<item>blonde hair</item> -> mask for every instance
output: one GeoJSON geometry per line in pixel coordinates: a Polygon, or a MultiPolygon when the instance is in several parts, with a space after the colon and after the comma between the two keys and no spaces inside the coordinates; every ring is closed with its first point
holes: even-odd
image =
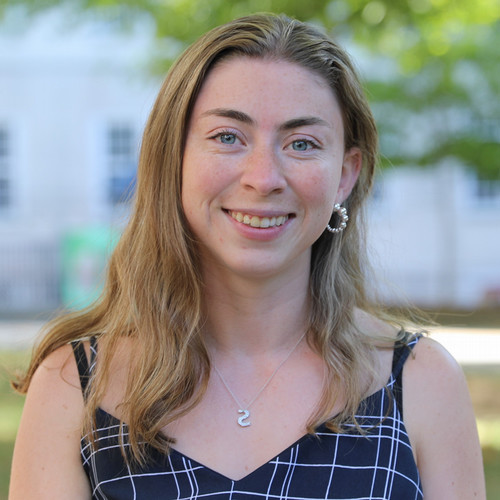
{"type": "Polygon", "coordinates": [[[171,441],[160,430],[198,403],[205,390],[210,372],[210,362],[201,334],[203,323],[203,289],[195,239],[189,229],[181,205],[181,170],[187,125],[193,105],[208,72],[222,59],[241,56],[282,60],[297,64],[321,76],[330,86],[337,97],[342,111],[345,131],[345,148],[358,147],[364,156],[361,174],[345,205],[349,212],[349,225],[341,235],[324,234],[313,244],[310,285],[311,304],[308,341],[326,362],[328,374],[321,404],[309,423],[310,432],[331,416],[337,394],[331,388],[341,385],[347,398],[343,411],[328,422],[332,429],[340,429],[347,420],[352,421],[365,389],[360,378],[364,367],[371,363],[371,340],[355,327],[354,310],[369,308],[365,292],[361,207],[371,187],[377,154],[377,133],[373,118],[356,73],[346,53],[317,29],[284,16],[254,15],[233,21],[208,32],[184,52],[171,69],[160,91],[145,128],[139,163],[136,198],[130,221],[110,260],[105,290],[98,302],[88,309],[60,317],[48,326],[48,333],[37,347],[27,374],[16,386],[21,393],[26,391],[34,371],[49,353],[73,340],[96,335],[99,339],[99,359],[86,407],[86,428],[91,429],[96,408],[105,391],[110,363],[118,341],[125,336],[133,336],[135,349],[123,407],[133,457],[139,464],[147,460],[144,443],[167,452],[171,441]]]}

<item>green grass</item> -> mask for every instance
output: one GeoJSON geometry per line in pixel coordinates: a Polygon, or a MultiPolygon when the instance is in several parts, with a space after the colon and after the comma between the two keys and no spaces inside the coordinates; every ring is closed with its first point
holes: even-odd
{"type": "MultiPolygon", "coordinates": [[[[492,500],[500,500],[500,397],[500,367],[466,368],[466,374],[478,422],[478,427],[482,446],[487,486],[487,499],[492,500]]],[[[0,351],[0,496],[0,500],[7,500],[8,484],[11,459],[17,426],[21,414],[23,403],[23,398],[14,393],[9,385],[9,374],[26,363],[27,353],[17,352],[0,351]]]]}
{"type": "Polygon", "coordinates": [[[21,415],[24,399],[15,393],[10,387],[9,381],[15,370],[25,366],[28,355],[26,352],[13,351],[4,351],[0,353],[0,464],[0,500],[7,500],[10,467],[13,448],[18,423],[21,415]]]}
{"type": "Polygon", "coordinates": [[[500,500],[500,449],[497,448],[483,447],[483,456],[486,480],[487,492],[487,500],[500,500]]]}
{"type": "Polygon", "coordinates": [[[486,308],[468,311],[447,310],[433,311],[424,311],[432,320],[443,326],[458,327],[496,328],[500,328],[500,307],[492,307],[490,308],[486,308]]]}

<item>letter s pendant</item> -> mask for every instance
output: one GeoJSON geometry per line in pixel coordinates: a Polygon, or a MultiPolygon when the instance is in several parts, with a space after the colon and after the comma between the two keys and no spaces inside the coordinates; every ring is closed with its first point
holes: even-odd
{"type": "Polygon", "coordinates": [[[238,418],[238,424],[242,427],[250,426],[251,424],[250,422],[246,422],[246,419],[249,418],[250,412],[247,410],[240,410],[242,409],[238,410],[238,413],[243,414],[243,415],[238,418]]]}

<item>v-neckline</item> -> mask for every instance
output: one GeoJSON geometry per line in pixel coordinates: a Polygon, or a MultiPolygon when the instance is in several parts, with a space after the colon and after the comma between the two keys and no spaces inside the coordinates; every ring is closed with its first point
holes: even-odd
{"type": "MultiPolygon", "coordinates": [[[[179,459],[188,461],[193,464],[198,468],[202,468],[209,473],[233,484],[238,484],[244,482],[257,473],[276,461],[281,456],[289,452],[295,447],[310,439],[316,439],[313,434],[305,433],[295,441],[283,449],[268,460],[239,479],[234,479],[191,457],[178,450],[174,447],[170,446],[170,455],[176,455],[179,459]]],[[[96,412],[100,412],[105,418],[120,425],[120,420],[100,407],[98,407],[96,412]]],[[[385,390],[385,386],[369,395],[360,402],[360,408],[370,400],[378,396],[385,390]]],[[[316,429],[316,432],[330,432],[325,423],[321,423],[316,429]]],[[[392,373],[390,378],[387,385],[391,383],[392,377],[392,373]]],[[[161,454],[161,451],[155,450],[155,453],[161,454]]],[[[126,424],[123,425],[127,428],[126,424]]]]}
{"type": "MultiPolygon", "coordinates": [[[[293,443],[288,446],[271,458],[239,479],[233,479],[223,473],[216,470],[211,467],[204,464],[179,451],[172,447],[171,450],[171,454],[176,454],[179,458],[187,460],[198,467],[203,469],[213,475],[218,476],[224,480],[236,484],[242,483],[258,473],[266,467],[275,462],[279,459],[279,457],[290,452],[295,447],[310,439],[314,439],[314,436],[306,433],[299,438],[293,443]]],[[[317,430],[321,432],[327,430],[326,424],[321,424],[317,430]]]]}

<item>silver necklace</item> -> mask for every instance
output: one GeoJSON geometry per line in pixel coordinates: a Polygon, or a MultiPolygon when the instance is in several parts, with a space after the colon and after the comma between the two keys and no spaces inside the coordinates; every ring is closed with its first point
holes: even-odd
{"type": "Polygon", "coordinates": [[[305,336],[305,332],[282,361],[280,363],[257,393],[246,406],[242,405],[229,386],[214,362],[213,367],[230,395],[239,407],[238,412],[239,416],[236,423],[242,427],[246,427],[251,425],[251,423],[248,419],[250,418],[250,413],[249,408],[254,403],[269,384],[279,370],[290,357],[305,336]]]}

